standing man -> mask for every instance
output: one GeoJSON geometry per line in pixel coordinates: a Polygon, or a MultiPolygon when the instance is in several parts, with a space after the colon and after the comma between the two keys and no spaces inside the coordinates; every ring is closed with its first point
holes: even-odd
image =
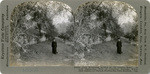
{"type": "Polygon", "coordinates": [[[120,39],[119,37],[116,45],[117,47],[117,53],[120,54],[122,53],[122,48],[121,50],[122,46],[122,43],[120,39]]]}
{"type": "Polygon", "coordinates": [[[57,43],[55,39],[53,39],[52,44],[52,52],[53,54],[57,54],[58,53],[57,50],[57,43]]]}

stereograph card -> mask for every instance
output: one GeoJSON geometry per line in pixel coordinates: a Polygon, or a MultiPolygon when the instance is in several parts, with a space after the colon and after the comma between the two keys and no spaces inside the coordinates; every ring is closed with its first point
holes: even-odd
{"type": "Polygon", "coordinates": [[[150,38],[150,1],[146,0],[3,0],[0,5],[0,21],[1,19],[0,26],[0,50],[0,57],[1,61],[0,66],[1,66],[0,71],[4,74],[71,74],[69,73],[76,74],[148,74],[150,71],[150,52],[149,47],[150,41],[149,36],[150,38]]]}

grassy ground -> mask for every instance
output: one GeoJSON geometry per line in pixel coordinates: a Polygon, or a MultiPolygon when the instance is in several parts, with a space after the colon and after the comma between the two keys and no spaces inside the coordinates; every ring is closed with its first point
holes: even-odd
{"type": "Polygon", "coordinates": [[[138,64],[138,50],[137,46],[130,44],[130,42],[125,39],[122,39],[123,44],[122,51],[124,53],[120,54],[117,54],[116,42],[114,41],[107,42],[100,44],[99,44],[92,46],[92,48],[91,52],[85,52],[84,55],[84,59],[80,61],[77,61],[75,65],[78,66],[82,65],[83,66],[137,66],[138,64]]]}
{"type": "Polygon", "coordinates": [[[89,52],[84,52],[79,54],[73,51],[74,49],[73,47],[66,44],[61,40],[59,39],[57,39],[58,46],[57,51],[58,49],[58,54],[52,54],[51,43],[52,42],[44,42],[36,44],[29,46],[28,50],[20,55],[20,59],[16,60],[16,63],[11,64],[11,66],[75,66],[73,65],[78,66],[137,66],[138,64],[138,51],[137,46],[132,45],[128,40],[124,39],[122,39],[123,45],[122,49],[123,53],[121,54],[117,54],[116,43],[115,41],[106,42],[101,44],[93,45],[91,51],[89,52]]]}
{"type": "Polygon", "coordinates": [[[29,50],[28,48],[27,52],[21,54],[20,59],[21,60],[16,61],[17,63],[11,65],[16,66],[58,66],[63,65],[67,66],[69,65],[73,65],[72,57],[73,57],[72,47],[67,45],[62,42],[64,41],[58,40],[57,41],[58,45],[57,52],[58,50],[58,54],[52,54],[51,42],[48,42],[48,41],[36,44],[29,46],[29,50]]]}

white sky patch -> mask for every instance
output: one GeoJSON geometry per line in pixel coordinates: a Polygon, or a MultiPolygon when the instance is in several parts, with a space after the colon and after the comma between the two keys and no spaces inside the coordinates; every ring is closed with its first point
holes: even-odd
{"type": "Polygon", "coordinates": [[[4,0],[0,0],[0,4],[2,1],[4,0]]]}
{"type": "Polygon", "coordinates": [[[71,17],[71,14],[72,13],[63,11],[59,14],[54,16],[53,19],[53,24],[56,25],[58,24],[70,22],[69,18],[71,17]]]}
{"type": "Polygon", "coordinates": [[[127,15],[121,15],[120,17],[119,15],[118,22],[121,26],[126,23],[133,22],[134,22],[133,17],[125,16],[127,15]]]}
{"type": "Polygon", "coordinates": [[[91,15],[91,20],[94,20],[98,17],[94,14],[91,15]]]}
{"type": "Polygon", "coordinates": [[[53,19],[53,23],[57,29],[59,33],[65,33],[66,31],[67,26],[71,23],[70,20],[71,15],[72,16],[70,12],[66,12],[64,11],[59,14],[54,16],[53,19]]]}
{"type": "Polygon", "coordinates": [[[28,20],[31,20],[29,19],[34,18],[29,14],[28,14],[24,17],[28,20]]]}
{"type": "Polygon", "coordinates": [[[132,28],[136,22],[134,19],[135,19],[137,15],[135,11],[127,10],[129,11],[125,12],[125,14],[119,16],[118,19],[118,24],[120,24],[120,26],[124,31],[124,33],[128,33],[132,31],[132,28]]]}
{"type": "Polygon", "coordinates": [[[131,23],[135,23],[135,20],[134,20],[137,15],[135,10],[132,6],[128,5],[127,7],[129,8],[127,8],[128,10],[124,12],[122,11],[125,5],[120,3],[119,1],[114,1],[112,2],[106,1],[101,4],[108,7],[108,8],[112,8],[113,10],[113,14],[112,12],[113,17],[118,19],[118,23],[121,27],[125,26],[123,24],[131,23]]]}
{"type": "Polygon", "coordinates": [[[118,23],[122,29],[123,29],[124,33],[128,33],[132,31],[132,28],[136,25],[135,22],[136,24],[137,15],[136,10],[131,6],[127,4],[122,3],[118,1],[114,1],[110,2],[108,1],[106,1],[101,4],[109,8],[112,8],[113,10],[112,16],[117,19],[118,23]],[[126,11],[123,9],[128,9],[126,11]]]}
{"type": "Polygon", "coordinates": [[[149,2],[150,4],[150,0],[146,0],[149,2]]]}
{"type": "Polygon", "coordinates": [[[118,23],[122,26],[124,25],[122,24],[131,23],[135,23],[135,20],[134,19],[137,15],[135,11],[127,10],[129,11],[125,12],[125,14],[119,16],[118,21],[118,23]]]}
{"type": "Polygon", "coordinates": [[[128,5],[128,8],[127,8],[128,10],[124,12],[122,11],[124,6],[126,5],[121,4],[117,1],[116,0],[113,6],[112,5],[113,11],[113,17],[117,18],[118,20],[118,25],[119,23],[122,27],[124,23],[125,24],[130,23],[135,23],[135,20],[134,20],[137,15],[135,10],[134,9],[134,8],[131,7],[133,6],[128,5]],[[131,8],[133,9],[128,9],[131,8]]]}
{"type": "Polygon", "coordinates": [[[52,19],[52,24],[55,26],[59,33],[65,33],[66,31],[67,26],[71,23],[71,19],[73,15],[72,15],[71,11],[72,11],[70,7],[67,5],[60,2],[54,1],[50,1],[46,3],[48,11],[47,10],[47,15],[49,19],[52,19]]]}

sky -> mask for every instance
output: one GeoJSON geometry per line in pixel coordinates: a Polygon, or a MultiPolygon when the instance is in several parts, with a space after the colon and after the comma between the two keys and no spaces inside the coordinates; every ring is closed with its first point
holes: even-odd
{"type": "Polygon", "coordinates": [[[149,2],[150,4],[150,0],[146,0],[149,2]]]}
{"type": "Polygon", "coordinates": [[[122,27],[123,24],[126,24],[130,22],[131,23],[135,23],[135,20],[134,19],[137,15],[136,11],[132,6],[127,4],[125,5],[126,4],[121,4],[121,2],[116,1],[110,2],[106,2],[108,1],[104,2],[104,4],[102,5],[107,6],[110,8],[110,6],[113,10],[113,17],[116,17],[118,20],[118,25],[119,23],[122,27]],[[124,8],[128,9],[125,11],[123,11],[124,8]]]}
{"type": "Polygon", "coordinates": [[[72,16],[73,16],[71,12],[72,11],[70,7],[67,5],[63,3],[57,2],[57,3],[53,1],[50,1],[47,8],[48,8],[47,16],[50,18],[52,18],[52,22],[53,24],[57,29],[59,33],[65,33],[66,31],[67,26],[69,26],[70,25],[72,16]]]}
{"type": "Polygon", "coordinates": [[[109,2],[111,1],[105,1],[101,4],[107,7],[112,9],[113,11],[112,16],[118,20],[118,23],[122,29],[123,29],[124,33],[128,33],[132,32],[132,28],[135,27],[135,26],[137,22],[138,21],[136,21],[138,16],[135,9],[130,5],[129,4],[117,1],[109,2]]]}

